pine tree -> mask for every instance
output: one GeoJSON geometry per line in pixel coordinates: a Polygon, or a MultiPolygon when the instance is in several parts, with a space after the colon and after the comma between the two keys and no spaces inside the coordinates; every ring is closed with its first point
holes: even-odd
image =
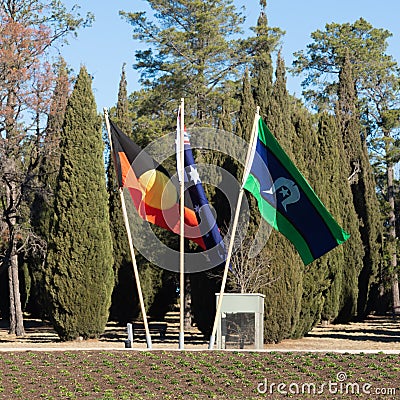
{"type": "Polygon", "coordinates": [[[359,291],[357,313],[359,318],[364,318],[372,306],[369,292],[371,287],[376,285],[377,276],[380,259],[380,238],[382,234],[379,209],[379,203],[375,191],[376,185],[369,159],[366,143],[361,134],[361,126],[359,120],[359,113],[357,109],[357,97],[349,54],[347,51],[339,76],[338,99],[336,114],[339,121],[347,160],[347,172],[352,191],[354,206],[360,221],[359,228],[364,248],[363,266],[359,278],[359,291]]]}
{"type": "Polygon", "coordinates": [[[83,66],[77,78],[73,91],[67,104],[60,145],[61,154],[60,167],[54,205],[54,214],[46,270],[46,288],[51,304],[51,317],[54,328],[62,340],[71,340],[81,336],[86,339],[96,337],[103,332],[107,321],[113,285],[112,256],[112,244],[110,231],[103,154],[103,143],[101,139],[101,120],[97,114],[95,102],[91,87],[91,78],[83,66]]]}
{"type": "Polygon", "coordinates": [[[154,119],[155,114],[160,120],[166,112],[173,112],[176,105],[171,102],[184,96],[187,105],[186,122],[188,126],[193,122],[210,126],[214,121],[214,110],[216,102],[221,104],[221,93],[215,89],[225,82],[237,76],[238,68],[248,61],[248,50],[237,36],[242,33],[244,18],[236,9],[231,0],[211,0],[199,1],[183,0],[178,2],[170,0],[147,0],[148,5],[155,13],[155,18],[148,18],[145,12],[132,13],[120,12],[133,27],[134,37],[148,44],[154,50],[141,50],[136,52],[137,62],[134,67],[142,72],[142,81],[150,90],[144,106],[144,111],[154,119]]]}

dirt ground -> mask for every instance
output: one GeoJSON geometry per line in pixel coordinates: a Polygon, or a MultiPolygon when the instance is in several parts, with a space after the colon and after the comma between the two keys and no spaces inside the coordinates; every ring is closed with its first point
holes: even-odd
{"type": "MultiPolygon", "coordinates": [[[[266,344],[263,348],[267,351],[312,351],[329,352],[333,351],[346,352],[400,352],[400,319],[394,320],[390,317],[371,316],[364,321],[345,324],[321,324],[317,326],[302,339],[289,339],[277,344],[266,344]]],[[[6,321],[0,321],[0,351],[20,350],[51,350],[82,349],[89,350],[104,349],[115,350],[125,348],[125,341],[127,337],[126,327],[121,327],[112,323],[108,324],[105,332],[99,339],[68,342],[61,342],[57,335],[49,324],[39,320],[25,319],[26,336],[18,338],[8,334],[6,321]]],[[[167,330],[165,341],[156,336],[152,337],[153,349],[178,349],[178,337],[177,332],[167,330]]],[[[185,349],[207,350],[208,346],[208,340],[194,332],[185,332],[185,349]]],[[[146,342],[140,334],[132,344],[132,348],[146,349],[146,342]]]]}
{"type": "Polygon", "coordinates": [[[362,322],[354,322],[346,324],[321,324],[317,326],[302,339],[293,340],[291,339],[285,340],[278,344],[265,345],[265,349],[305,351],[331,351],[350,352],[354,351],[361,352],[375,351],[394,352],[400,352],[400,319],[395,320],[391,317],[371,316],[362,322]]]}
{"type": "Polygon", "coordinates": [[[82,350],[77,351],[22,351],[0,352],[0,398],[6,400],[47,400],[84,398],[93,400],[178,399],[256,400],[263,398],[327,399],[332,400],[361,398],[365,399],[394,400],[399,398],[400,388],[398,354],[360,354],[276,352],[178,351],[154,351],[82,350]]]}
{"type": "MultiPolygon", "coordinates": [[[[48,323],[30,319],[25,319],[26,335],[20,339],[7,334],[7,324],[0,320],[0,399],[56,400],[61,398],[76,399],[83,397],[94,400],[161,399],[180,399],[255,400],[265,396],[270,398],[339,399],[357,398],[395,400],[400,392],[399,358],[400,348],[400,320],[373,316],[361,323],[352,323],[341,325],[318,325],[304,338],[297,340],[285,340],[278,344],[264,345],[264,352],[220,351],[207,351],[208,341],[194,330],[185,334],[185,349],[194,351],[178,351],[178,333],[169,325],[165,339],[153,336],[153,349],[162,349],[166,351],[123,351],[127,337],[126,328],[108,324],[105,333],[97,340],[62,342],[48,323]]],[[[146,350],[146,343],[140,332],[133,342],[133,349],[146,350]]]]}

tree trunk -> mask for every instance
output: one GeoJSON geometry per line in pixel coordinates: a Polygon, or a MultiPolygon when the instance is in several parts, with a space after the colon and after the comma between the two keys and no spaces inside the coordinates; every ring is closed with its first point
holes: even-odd
{"type": "Polygon", "coordinates": [[[399,286],[397,270],[396,235],[396,225],[394,193],[394,172],[393,165],[389,163],[387,170],[388,192],[388,200],[390,208],[389,217],[389,224],[390,246],[390,253],[392,274],[392,288],[393,310],[394,315],[400,314],[400,301],[399,286]]]}
{"type": "Polygon", "coordinates": [[[10,243],[11,251],[11,255],[9,259],[8,274],[9,285],[10,321],[9,333],[18,336],[24,336],[25,333],[23,323],[23,316],[21,303],[20,298],[19,282],[18,271],[18,257],[15,250],[17,245],[14,243],[10,243]]]}
{"type": "MultiPolygon", "coordinates": [[[[399,288],[398,276],[397,271],[395,274],[394,272],[392,279],[393,307],[393,314],[396,315],[400,315],[400,311],[399,288]]],[[[392,259],[392,266],[397,261],[393,261],[393,257],[392,259]]],[[[395,259],[396,255],[396,254],[392,255],[395,259]]]]}
{"type": "MultiPolygon", "coordinates": [[[[19,336],[23,336],[24,334],[23,317],[20,296],[18,270],[17,239],[15,232],[15,228],[17,223],[16,212],[14,206],[17,202],[18,195],[16,186],[11,177],[9,184],[6,187],[7,203],[8,201],[7,208],[6,219],[9,231],[8,255],[8,271],[10,299],[10,326],[9,333],[19,336]]],[[[13,163],[10,163],[11,168],[13,163]]]]}
{"type": "Polygon", "coordinates": [[[11,295],[10,298],[10,333],[14,334],[17,336],[24,336],[25,333],[23,323],[23,316],[21,303],[20,296],[19,284],[18,269],[18,258],[16,254],[11,256],[9,271],[10,271],[9,276],[11,276],[10,286],[12,285],[12,289],[10,288],[10,293],[13,292],[13,301],[11,304],[11,295]],[[11,325],[11,315],[13,315],[13,322],[11,325]]]}
{"type": "Polygon", "coordinates": [[[9,315],[9,323],[10,325],[9,330],[9,334],[15,334],[16,332],[16,319],[14,303],[14,291],[13,278],[12,269],[10,264],[9,262],[8,268],[8,272],[9,294],[9,306],[10,310],[9,315]]]}

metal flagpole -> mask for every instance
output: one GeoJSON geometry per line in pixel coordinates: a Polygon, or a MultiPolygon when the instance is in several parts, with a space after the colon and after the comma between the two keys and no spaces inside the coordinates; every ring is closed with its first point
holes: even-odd
{"type": "Polygon", "coordinates": [[[242,180],[242,184],[239,193],[232,228],[232,232],[229,244],[220,291],[216,311],[213,328],[209,344],[209,350],[213,349],[215,342],[215,338],[220,316],[224,292],[226,284],[229,267],[234,244],[234,240],[238,223],[240,212],[244,191],[244,184],[247,178],[249,172],[252,159],[254,154],[256,139],[257,126],[259,118],[259,106],[257,110],[253,124],[248,150],[246,158],[245,169],[242,180]]]}
{"type": "MultiPolygon", "coordinates": [[[[145,331],[147,346],[148,350],[152,348],[152,343],[145,308],[143,297],[137,265],[135,255],[132,237],[130,228],[129,223],[124,196],[122,188],[119,188],[119,192],[120,196],[123,217],[128,238],[129,245],[136,284],[137,286],[138,293],[141,310],[145,331]]],[[[104,107],[104,113],[106,125],[107,130],[111,149],[111,154],[113,152],[111,135],[107,109],[104,107]]]]}
{"type": "Polygon", "coordinates": [[[180,160],[180,166],[181,170],[179,171],[181,179],[180,180],[180,321],[179,344],[179,349],[184,350],[184,293],[184,248],[184,188],[185,181],[184,183],[184,98],[181,98],[180,113],[180,119],[179,140],[179,152],[178,156],[180,160]]]}

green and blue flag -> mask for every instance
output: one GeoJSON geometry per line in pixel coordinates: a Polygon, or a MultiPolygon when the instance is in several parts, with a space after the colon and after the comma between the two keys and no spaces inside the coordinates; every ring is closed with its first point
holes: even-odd
{"type": "Polygon", "coordinates": [[[244,179],[244,188],[254,195],[257,200],[259,209],[262,216],[270,225],[289,239],[296,249],[306,266],[348,239],[350,235],[342,229],[325,207],[321,201],[271,133],[262,119],[258,116],[257,135],[244,179]]]}

